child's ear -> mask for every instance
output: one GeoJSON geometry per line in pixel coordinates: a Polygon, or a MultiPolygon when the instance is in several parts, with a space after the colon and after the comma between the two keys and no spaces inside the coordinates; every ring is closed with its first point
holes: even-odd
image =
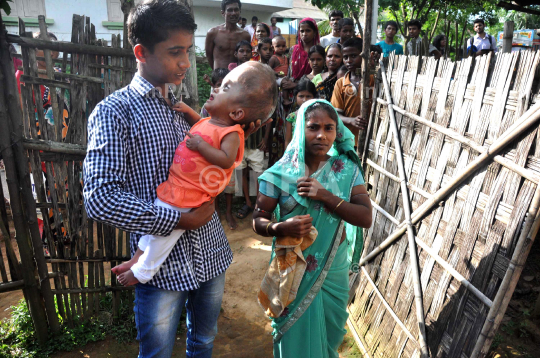
{"type": "Polygon", "coordinates": [[[235,110],[234,110],[229,113],[229,116],[233,121],[238,122],[242,121],[244,119],[246,114],[243,108],[239,108],[235,110]]]}

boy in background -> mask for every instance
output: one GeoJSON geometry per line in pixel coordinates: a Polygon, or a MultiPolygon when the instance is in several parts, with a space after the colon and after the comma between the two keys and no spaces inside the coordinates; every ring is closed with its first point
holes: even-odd
{"type": "Polygon", "coordinates": [[[397,22],[393,21],[388,21],[385,25],[384,29],[386,37],[384,41],[380,41],[377,45],[381,46],[383,53],[383,57],[388,57],[391,52],[395,51],[395,55],[403,55],[403,46],[395,42],[394,38],[398,30],[398,26],[397,22]]]}

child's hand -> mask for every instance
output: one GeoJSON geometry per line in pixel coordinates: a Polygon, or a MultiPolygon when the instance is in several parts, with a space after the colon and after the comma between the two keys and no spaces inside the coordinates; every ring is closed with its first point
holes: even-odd
{"type": "Polygon", "coordinates": [[[212,86],[212,82],[210,76],[207,74],[206,73],[203,77],[203,80],[211,86],[212,86]]]}
{"type": "Polygon", "coordinates": [[[203,138],[199,135],[198,134],[194,135],[188,132],[186,132],[186,134],[189,138],[186,140],[186,144],[187,148],[194,151],[198,151],[200,145],[204,142],[203,138]]]}
{"type": "Polygon", "coordinates": [[[183,113],[187,113],[189,112],[191,108],[186,104],[185,103],[180,101],[181,102],[178,102],[174,105],[172,107],[173,110],[179,112],[183,113]]]}

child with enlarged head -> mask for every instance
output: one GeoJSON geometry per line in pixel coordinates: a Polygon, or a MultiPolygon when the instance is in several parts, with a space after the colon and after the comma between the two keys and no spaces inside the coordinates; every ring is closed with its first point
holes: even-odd
{"type": "MultiPolygon", "coordinates": [[[[244,132],[240,125],[270,118],[277,104],[277,87],[273,71],[268,66],[255,62],[248,62],[231,71],[224,79],[221,87],[213,91],[205,106],[211,117],[199,120],[191,129],[186,138],[177,148],[169,174],[168,180],[158,186],[155,205],[183,212],[186,212],[214,199],[225,187],[230,180],[235,166],[242,161],[244,150],[244,132]]],[[[113,272],[118,275],[118,281],[124,285],[148,282],[158,270],[185,230],[173,230],[170,236],[145,235],[139,240],[137,252],[131,260],[114,268],[113,272]]],[[[180,104],[172,108],[178,111],[184,110],[186,104],[180,104]]]]}

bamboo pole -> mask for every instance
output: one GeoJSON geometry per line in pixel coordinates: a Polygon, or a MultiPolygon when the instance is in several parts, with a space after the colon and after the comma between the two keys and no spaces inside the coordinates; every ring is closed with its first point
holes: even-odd
{"type": "Polygon", "coordinates": [[[476,358],[487,354],[495,334],[500,324],[513,293],[523,269],[524,265],[537,234],[540,226],[540,214],[539,210],[540,204],[540,186],[537,186],[522,229],[506,273],[500,285],[496,296],[485,320],[484,325],[472,352],[469,358],[476,358]]]}
{"type": "MultiPolygon", "coordinates": [[[[40,289],[43,299],[49,325],[53,333],[59,332],[60,328],[53,295],[52,296],[50,283],[48,279],[48,269],[44,259],[43,243],[40,234],[37,219],[37,210],[31,187],[28,158],[21,142],[24,137],[23,124],[23,120],[16,80],[13,70],[13,65],[9,56],[6,52],[6,58],[1,58],[4,73],[6,73],[6,98],[11,124],[11,139],[13,143],[14,153],[20,188],[24,202],[24,207],[26,214],[26,228],[29,229],[30,237],[38,272],[41,282],[40,289]]],[[[49,61],[50,69],[52,72],[52,63],[49,61]]],[[[3,45],[9,45],[2,39],[3,45]]],[[[42,17],[42,22],[44,26],[44,17],[42,17]]],[[[53,106],[57,97],[54,97],[53,106]]]]}
{"type": "MultiPolygon", "coordinates": [[[[474,141],[448,128],[442,126],[412,113],[408,112],[394,104],[392,104],[393,109],[401,114],[422,124],[428,126],[432,129],[437,131],[461,143],[480,153],[485,153],[489,148],[479,145],[474,141]]],[[[540,176],[533,171],[522,167],[502,156],[497,155],[492,159],[496,162],[536,184],[540,184],[540,176]]],[[[387,102],[380,98],[376,98],[378,102],[384,105],[389,105],[387,102]]]]}
{"type": "MultiPolygon", "coordinates": [[[[371,32],[372,30],[373,0],[365,0],[364,7],[364,15],[365,23],[363,36],[362,69],[360,113],[363,119],[369,119],[369,112],[370,108],[369,103],[369,99],[370,57],[370,49],[372,33],[371,32]]],[[[366,135],[366,129],[360,131],[359,129],[357,147],[357,152],[359,156],[363,154],[366,135]]]]}
{"type": "Polygon", "coordinates": [[[24,280],[17,280],[19,281],[15,281],[4,283],[0,283],[0,293],[11,292],[9,291],[19,290],[23,288],[24,288],[25,285],[24,280]]]}
{"type": "MultiPolygon", "coordinates": [[[[516,121],[501,137],[497,138],[489,148],[466,166],[464,170],[444,187],[440,189],[429,199],[424,202],[412,215],[412,223],[413,225],[420,221],[433,207],[437,205],[448,195],[464,181],[476,172],[480,168],[485,165],[496,156],[496,154],[506,147],[519,137],[530,129],[534,130],[533,126],[537,123],[540,118],[540,101],[519,118],[516,121]]],[[[370,253],[361,259],[359,266],[364,265],[383,251],[402,235],[406,230],[406,225],[403,223],[370,253]]]]}
{"type": "MultiPolygon", "coordinates": [[[[388,111],[390,119],[390,125],[394,142],[395,150],[395,156],[398,166],[403,204],[403,209],[405,216],[405,220],[407,227],[410,265],[412,272],[414,293],[415,295],[416,313],[419,333],[418,340],[421,352],[421,357],[425,358],[429,356],[425,328],[425,322],[423,306],[422,288],[421,288],[418,258],[415,241],[414,228],[411,219],[411,206],[407,186],[407,179],[404,166],[403,155],[399,138],[399,132],[393,109],[389,104],[388,111]]],[[[387,80],[383,61],[380,61],[382,81],[388,103],[392,105],[392,99],[389,86],[387,80]]]]}
{"type": "Polygon", "coordinates": [[[123,56],[134,57],[133,51],[119,48],[100,47],[92,45],[78,44],[70,42],[54,41],[48,41],[26,37],[22,37],[18,35],[8,34],[6,36],[8,42],[12,43],[16,43],[22,46],[31,47],[39,49],[48,49],[52,51],[94,55],[113,56],[123,56]]]}

